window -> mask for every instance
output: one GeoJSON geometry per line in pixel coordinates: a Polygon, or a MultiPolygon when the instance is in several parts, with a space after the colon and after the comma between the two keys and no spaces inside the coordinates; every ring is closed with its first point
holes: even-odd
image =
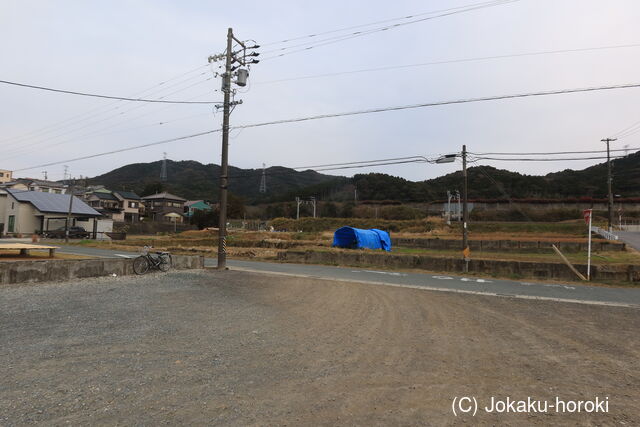
{"type": "Polygon", "coordinates": [[[163,206],[163,203],[158,201],[154,202],[153,201],[153,206],[163,206]]]}
{"type": "Polygon", "coordinates": [[[4,173],[0,172],[0,177],[4,177],[4,173]]]}
{"type": "Polygon", "coordinates": [[[15,203],[13,202],[12,202],[11,207],[12,211],[15,207],[15,203]]]}
{"type": "Polygon", "coordinates": [[[130,208],[138,208],[138,203],[136,202],[130,202],[132,201],[128,202],[129,209],[130,208]]]}

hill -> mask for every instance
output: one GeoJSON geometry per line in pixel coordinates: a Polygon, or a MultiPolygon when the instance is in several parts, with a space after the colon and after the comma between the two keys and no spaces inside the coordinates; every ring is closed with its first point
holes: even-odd
{"type": "MultiPolygon", "coordinates": [[[[141,195],[153,194],[160,189],[174,193],[188,199],[203,199],[213,201],[218,200],[220,166],[213,164],[203,164],[196,161],[176,161],[167,160],[167,174],[169,178],[166,183],[161,183],[159,179],[162,161],[147,163],[137,163],[124,166],[102,175],[91,178],[86,181],[90,185],[103,185],[112,190],[124,189],[134,191],[141,195]]],[[[243,169],[229,166],[229,190],[233,193],[242,197],[251,203],[267,201],[293,193],[297,190],[329,183],[341,178],[321,174],[311,170],[298,172],[292,169],[281,167],[271,167],[266,170],[268,192],[264,194],[260,193],[259,188],[263,169],[243,169]]]]}
{"type": "MultiPolygon", "coordinates": [[[[462,190],[462,175],[460,171],[429,180],[416,182],[381,173],[358,174],[351,178],[326,175],[309,170],[301,172],[283,167],[271,167],[266,170],[268,191],[265,195],[258,191],[263,170],[229,167],[230,192],[245,198],[248,203],[267,203],[293,200],[297,196],[306,197],[313,196],[320,200],[340,201],[353,199],[355,189],[359,200],[415,202],[424,202],[445,199],[447,191],[462,190]]],[[[476,166],[468,168],[469,197],[489,199],[502,198],[574,198],[585,197],[604,198],[607,194],[607,167],[605,162],[582,170],[566,170],[541,176],[528,175],[487,166],[476,166]]],[[[217,200],[220,166],[212,164],[204,165],[196,161],[184,161],[176,162],[167,160],[167,168],[169,179],[163,189],[190,199],[217,200]]],[[[123,189],[132,190],[142,195],[151,194],[160,188],[159,178],[162,161],[128,165],[88,180],[90,184],[102,184],[111,189],[123,189]]],[[[640,152],[612,161],[614,193],[627,197],[640,197],[640,152]]]]}

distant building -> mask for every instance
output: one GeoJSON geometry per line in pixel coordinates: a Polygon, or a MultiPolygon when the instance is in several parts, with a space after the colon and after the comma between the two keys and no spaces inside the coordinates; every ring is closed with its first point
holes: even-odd
{"type": "Polygon", "coordinates": [[[67,186],[59,182],[42,180],[29,178],[19,178],[0,183],[0,188],[5,188],[26,191],[32,191],[57,194],[67,194],[67,186]]]}
{"type": "Polygon", "coordinates": [[[12,181],[12,171],[0,169],[0,184],[3,184],[12,181]]]}
{"type": "Polygon", "coordinates": [[[144,208],[141,202],[141,198],[135,192],[121,191],[112,191],[100,186],[96,187],[91,187],[83,196],[84,200],[92,207],[102,214],[105,218],[109,218],[116,222],[127,222],[131,223],[140,221],[141,212],[144,208]]]}
{"type": "MultiPolygon", "coordinates": [[[[50,230],[54,230],[64,226],[69,208],[69,195],[42,192],[38,191],[24,191],[12,189],[0,189],[0,235],[32,234],[50,230]]],[[[97,224],[100,213],[86,204],[81,199],[74,197],[72,205],[71,220],[71,226],[81,226],[87,231],[92,232],[97,224]]]]}
{"type": "Polygon", "coordinates": [[[180,214],[179,218],[176,217],[175,221],[179,222],[183,222],[183,215],[185,199],[175,195],[165,192],[147,196],[141,198],[145,206],[145,215],[149,218],[154,221],[169,222],[173,222],[175,216],[170,214],[180,214]]]}
{"type": "Polygon", "coordinates": [[[124,222],[138,222],[140,219],[140,213],[141,209],[144,211],[142,201],[140,196],[133,192],[123,191],[114,191],[113,195],[120,201],[123,215],[124,217],[124,222]]]}
{"type": "Polygon", "coordinates": [[[209,211],[213,208],[210,204],[202,200],[198,200],[194,201],[186,201],[184,204],[184,216],[190,219],[197,210],[204,211],[209,211]]]}

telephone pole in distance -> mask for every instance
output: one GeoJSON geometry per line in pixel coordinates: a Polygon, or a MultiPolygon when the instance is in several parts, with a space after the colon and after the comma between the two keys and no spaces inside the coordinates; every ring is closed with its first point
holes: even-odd
{"type": "Polygon", "coordinates": [[[613,205],[612,182],[612,178],[610,156],[610,142],[618,140],[614,138],[605,138],[600,141],[607,143],[607,169],[608,201],[608,232],[612,234],[613,218],[613,205]]]}

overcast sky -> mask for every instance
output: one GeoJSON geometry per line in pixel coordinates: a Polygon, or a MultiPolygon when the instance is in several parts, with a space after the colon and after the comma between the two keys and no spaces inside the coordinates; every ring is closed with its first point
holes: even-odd
{"type": "MultiPolygon", "coordinates": [[[[251,68],[250,84],[235,96],[245,102],[234,110],[230,121],[236,125],[372,108],[506,94],[640,82],[640,47],[634,47],[461,62],[305,79],[299,77],[372,68],[545,51],[640,44],[640,2],[633,0],[521,0],[515,2],[428,20],[260,62],[251,68]]],[[[476,3],[482,0],[377,1],[172,1],[0,0],[0,79],[50,87],[110,95],[189,100],[222,100],[217,68],[207,66],[207,56],[224,51],[228,26],[241,40],[255,39],[268,59],[270,50],[343,34],[333,33],[284,44],[270,44],[284,39],[476,3]]],[[[231,131],[230,164],[245,168],[279,165],[291,167],[419,155],[430,156],[459,151],[464,143],[471,152],[597,150],[603,147],[602,139],[640,121],[640,88],[441,106],[335,118],[231,131]]],[[[223,117],[206,105],[146,104],[88,98],[0,85],[0,169],[16,170],[219,128],[223,117]]],[[[166,150],[168,158],[220,164],[220,133],[67,164],[72,176],[94,176],[130,163],[160,160],[166,150]]],[[[378,171],[419,181],[454,171],[459,165],[412,164],[333,172],[339,174],[378,171]]],[[[481,161],[485,164],[535,175],[570,168],[581,169],[599,161],[529,163],[481,161]]],[[[15,172],[17,176],[41,177],[45,169],[50,179],[63,178],[63,164],[15,172]]],[[[616,147],[640,147],[639,132],[614,143],[616,147]]]]}

